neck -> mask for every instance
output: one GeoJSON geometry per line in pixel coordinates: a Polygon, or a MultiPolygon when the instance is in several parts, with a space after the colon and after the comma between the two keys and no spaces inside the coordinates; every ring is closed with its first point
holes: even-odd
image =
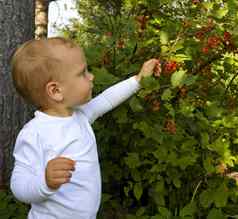
{"type": "Polygon", "coordinates": [[[39,109],[43,112],[53,116],[58,116],[65,117],[72,116],[73,112],[73,109],[71,108],[51,108],[47,109],[39,109]]]}

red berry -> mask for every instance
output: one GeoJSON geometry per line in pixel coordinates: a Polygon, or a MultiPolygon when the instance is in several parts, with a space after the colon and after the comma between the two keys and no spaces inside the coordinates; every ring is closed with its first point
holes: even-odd
{"type": "Polygon", "coordinates": [[[226,42],[231,40],[231,34],[229,32],[225,31],[223,37],[224,35],[224,39],[226,42]]]}
{"type": "Polygon", "coordinates": [[[106,34],[105,35],[109,37],[113,36],[112,35],[112,32],[106,32],[106,34]]]}
{"type": "Polygon", "coordinates": [[[117,48],[124,48],[124,41],[121,39],[119,39],[117,43],[117,48]]]}
{"type": "Polygon", "coordinates": [[[192,0],[193,5],[194,4],[196,4],[200,3],[200,0],[192,0]]]}
{"type": "Polygon", "coordinates": [[[200,40],[202,40],[204,37],[204,32],[203,31],[199,31],[195,33],[195,37],[200,40]]]}
{"type": "Polygon", "coordinates": [[[154,100],[152,103],[152,111],[159,111],[160,109],[160,102],[158,100],[154,100]]]}
{"type": "Polygon", "coordinates": [[[176,134],[176,125],[175,121],[171,119],[167,119],[165,123],[165,130],[171,134],[176,134]]]}
{"type": "Polygon", "coordinates": [[[145,96],[144,99],[146,101],[150,101],[152,97],[152,96],[153,95],[149,94],[145,96]]]}
{"type": "Polygon", "coordinates": [[[204,47],[203,46],[202,51],[204,54],[208,54],[209,50],[209,48],[208,47],[204,47]]]}
{"type": "Polygon", "coordinates": [[[209,37],[207,43],[208,41],[208,46],[211,48],[217,48],[217,47],[220,43],[221,41],[219,37],[215,36],[211,36],[209,37]]]}
{"type": "Polygon", "coordinates": [[[164,73],[166,74],[170,74],[177,70],[177,62],[175,61],[167,61],[164,66],[164,73]]]}

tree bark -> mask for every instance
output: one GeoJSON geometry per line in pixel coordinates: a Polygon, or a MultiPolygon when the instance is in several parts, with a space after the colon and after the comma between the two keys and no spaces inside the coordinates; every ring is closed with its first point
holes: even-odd
{"type": "Polygon", "coordinates": [[[47,37],[48,27],[48,16],[49,2],[44,0],[35,0],[35,37],[36,39],[45,38],[47,37]]]}
{"type": "Polygon", "coordinates": [[[26,104],[20,96],[16,92],[12,82],[10,64],[11,56],[19,45],[26,41],[34,38],[34,34],[35,0],[0,0],[0,77],[0,189],[4,189],[8,187],[14,160],[12,154],[17,134],[23,126],[33,115],[34,107],[26,104]]]}
{"type": "Polygon", "coordinates": [[[35,37],[36,39],[45,38],[47,37],[48,29],[48,14],[50,1],[51,2],[56,0],[35,0],[35,37]]]}

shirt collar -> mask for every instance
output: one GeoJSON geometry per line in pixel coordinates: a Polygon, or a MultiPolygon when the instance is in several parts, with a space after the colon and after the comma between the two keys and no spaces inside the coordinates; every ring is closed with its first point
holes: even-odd
{"type": "Polygon", "coordinates": [[[35,117],[46,120],[62,121],[68,121],[73,119],[74,115],[74,113],[70,116],[62,117],[64,116],[56,116],[50,115],[46,113],[39,110],[36,110],[34,113],[35,117]]]}

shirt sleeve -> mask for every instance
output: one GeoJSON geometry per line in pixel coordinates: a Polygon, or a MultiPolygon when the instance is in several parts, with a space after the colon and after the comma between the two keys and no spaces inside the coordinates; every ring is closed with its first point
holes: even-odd
{"type": "Polygon", "coordinates": [[[13,153],[15,160],[14,166],[11,177],[10,182],[10,188],[15,197],[20,201],[27,203],[36,203],[44,201],[51,195],[58,191],[49,188],[46,183],[45,174],[45,170],[41,164],[42,159],[41,146],[39,140],[38,133],[31,130],[28,130],[23,128],[18,135],[16,141],[13,153]]]}
{"type": "Polygon", "coordinates": [[[140,89],[140,84],[135,78],[135,76],[133,76],[129,78],[114,85],[110,87],[94,98],[87,103],[79,106],[76,108],[79,110],[88,118],[90,124],[91,124],[99,117],[100,117],[109,111],[116,107],[124,101],[126,100],[140,89]]]}

